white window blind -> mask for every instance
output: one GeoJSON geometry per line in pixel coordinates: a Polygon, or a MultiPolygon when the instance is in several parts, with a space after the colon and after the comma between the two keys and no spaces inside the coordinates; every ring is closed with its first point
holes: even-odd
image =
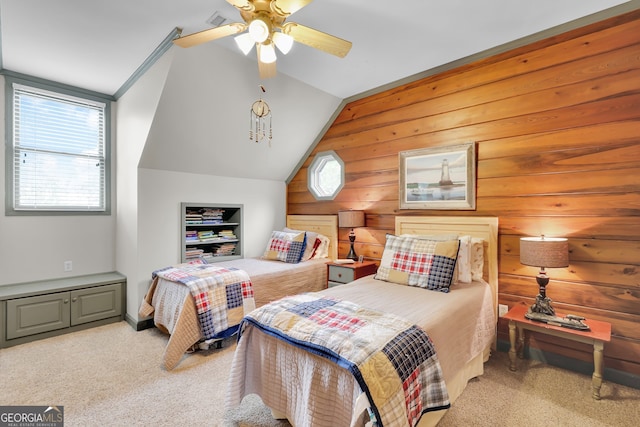
{"type": "Polygon", "coordinates": [[[15,211],[105,211],[105,104],[93,101],[55,93],[14,83],[13,88],[13,202],[15,211]]]}

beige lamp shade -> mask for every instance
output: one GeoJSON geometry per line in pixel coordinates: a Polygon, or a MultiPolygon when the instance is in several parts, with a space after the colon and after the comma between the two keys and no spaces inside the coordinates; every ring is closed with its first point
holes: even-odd
{"type": "Polygon", "coordinates": [[[520,239],[520,262],[524,265],[546,268],[559,268],[568,267],[569,263],[568,254],[568,242],[566,238],[551,238],[542,236],[540,237],[528,237],[520,239]]]}
{"type": "Polygon", "coordinates": [[[365,212],[360,210],[351,210],[347,211],[338,211],[338,226],[341,228],[350,228],[363,227],[365,224],[365,212]]]}

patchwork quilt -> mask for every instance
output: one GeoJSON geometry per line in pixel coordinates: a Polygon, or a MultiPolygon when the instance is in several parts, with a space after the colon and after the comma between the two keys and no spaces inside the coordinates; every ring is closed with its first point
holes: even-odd
{"type": "Polygon", "coordinates": [[[310,294],[301,294],[278,300],[257,309],[245,316],[240,327],[239,340],[246,324],[250,324],[269,334],[334,362],[351,372],[371,402],[373,411],[380,426],[415,426],[425,412],[449,408],[450,404],[440,365],[432,341],[424,330],[395,315],[367,309],[347,301],[310,294]]]}
{"type": "Polygon", "coordinates": [[[232,268],[226,268],[204,263],[188,263],[164,268],[153,272],[152,278],[158,277],[183,284],[188,287],[195,303],[197,315],[201,330],[202,336],[205,340],[225,338],[235,334],[244,314],[255,307],[253,287],[249,275],[243,270],[232,268]]]}

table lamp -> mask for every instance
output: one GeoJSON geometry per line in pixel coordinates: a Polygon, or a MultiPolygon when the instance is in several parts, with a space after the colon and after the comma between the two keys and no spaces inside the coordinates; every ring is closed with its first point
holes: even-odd
{"type": "Polygon", "coordinates": [[[350,245],[350,250],[346,258],[354,260],[354,262],[358,258],[354,249],[354,243],[356,238],[354,228],[361,227],[365,225],[365,212],[360,210],[350,210],[346,211],[338,211],[338,227],[343,228],[351,228],[349,235],[350,245]]]}
{"type": "Polygon", "coordinates": [[[539,237],[526,237],[520,239],[520,263],[524,265],[539,267],[540,270],[536,278],[539,288],[539,293],[536,297],[535,303],[531,306],[525,316],[526,318],[576,329],[589,329],[582,321],[584,318],[579,316],[569,315],[563,319],[555,315],[555,311],[551,304],[551,299],[546,296],[546,287],[549,282],[549,278],[546,273],[546,268],[561,268],[568,267],[569,263],[568,254],[568,240],[565,238],[551,238],[543,236],[539,237]]]}

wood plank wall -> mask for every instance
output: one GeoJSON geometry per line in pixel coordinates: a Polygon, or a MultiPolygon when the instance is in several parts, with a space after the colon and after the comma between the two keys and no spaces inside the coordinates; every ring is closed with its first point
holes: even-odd
{"type": "MultiPolygon", "coordinates": [[[[605,367],[640,376],[640,10],[591,25],[349,103],[288,185],[288,214],[332,214],[342,209],[365,209],[367,226],[357,230],[356,252],[376,261],[381,256],[387,232],[393,232],[395,215],[474,215],[499,217],[499,300],[500,304],[532,303],[538,289],[535,282],[536,269],[519,264],[519,237],[541,235],[569,237],[570,268],[549,270],[551,281],[547,291],[557,310],[613,323],[613,340],[605,346],[605,367]],[[400,210],[398,196],[398,151],[456,144],[469,141],[477,143],[477,209],[473,211],[400,210]],[[315,153],[333,149],[345,162],[346,184],[333,201],[316,201],[307,188],[307,169],[315,153]]],[[[593,361],[591,348],[537,335],[530,345],[587,362],[593,361]]],[[[340,230],[339,256],[345,256],[348,251],[347,230],[340,230]]],[[[506,339],[506,325],[499,321],[500,339],[506,339]]]]}

